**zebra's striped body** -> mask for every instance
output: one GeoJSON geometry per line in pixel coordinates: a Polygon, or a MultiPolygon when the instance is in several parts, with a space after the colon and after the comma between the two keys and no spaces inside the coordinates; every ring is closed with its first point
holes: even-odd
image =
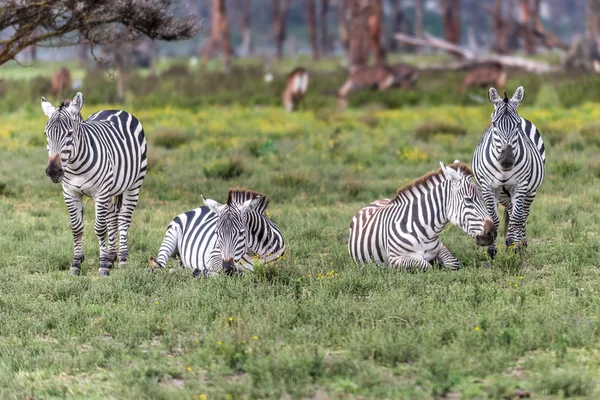
{"type": "Polygon", "coordinates": [[[169,258],[177,256],[183,266],[194,269],[194,275],[212,276],[224,271],[229,273],[233,272],[252,271],[253,258],[258,257],[261,262],[266,263],[276,260],[284,254],[285,248],[283,237],[277,226],[265,214],[269,199],[254,192],[245,190],[229,190],[227,203],[222,205],[212,200],[205,200],[206,205],[179,215],[170,223],[156,259],[150,257],[150,262],[153,267],[165,267],[169,258]]]}
{"type": "MultiPolygon", "coordinates": [[[[490,214],[497,229],[499,225],[499,219],[497,211],[498,202],[505,207],[505,229],[506,245],[527,246],[525,225],[537,190],[543,181],[545,169],[545,147],[539,131],[531,122],[520,117],[516,111],[524,96],[523,88],[518,88],[512,99],[500,98],[496,90],[491,88],[489,97],[495,108],[492,118],[492,124],[483,134],[475,151],[473,159],[473,170],[480,186],[490,214]]],[[[494,243],[487,251],[493,257],[497,251],[494,243]]]]}
{"type": "Polygon", "coordinates": [[[457,162],[436,172],[430,173],[398,191],[394,199],[381,199],[360,210],[352,220],[348,245],[349,252],[353,260],[358,263],[375,262],[380,265],[385,264],[406,269],[417,267],[425,271],[431,263],[437,260],[440,264],[453,269],[459,268],[459,262],[440,241],[438,237],[445,225],[449,222],[461,227],[481,245],[489,245],[495,238],[495,231],[479,190],[471,180],[472,174],[466,165],[457,162]]]}
{"type": "Polygon", "coordinates": [[[99,241],[100,251],[100,275],[105,276],[117,257],[117,236],[119,236],[119,246],[118,257],[122,267],[126,264],[128,255],[127,238],[133,212],[137,204],[139,191],[144,179],[147,167],[146,152],[146,142],[142,125],[135,117],[126,111],[108,110],[97,112],[84,121],[80,113],[83,103],[83,96],[79,92],[71,102],[65,102],[55,109],[42,97],[42,107],[49,119],[45,129],[48,143],[49,163],[46,172],[53,182],[62,183],[65,202],[69,211],[74,241],[74,259],[70,272],[78,275],[84,257],[82,244],[83,234],[83,209],[82,196],[91,196],[95,202],[95,220],[94,229],[99,241]]]}

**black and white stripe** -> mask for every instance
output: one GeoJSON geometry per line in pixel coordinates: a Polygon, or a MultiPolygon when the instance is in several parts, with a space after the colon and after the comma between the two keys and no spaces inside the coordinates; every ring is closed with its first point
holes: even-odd
{"type": "Polygon", "coordinates": [[[82,244],[83,234],[83,209],[82,196],[91,196],[95,202],[95,218],[94,229],[99,241],[100,251],[100,275],[105,276],[118,256],[121,266],[125,265],[128,257],[127,238],[133,212],[137,204],[139,191],[147,170],[146,141],[141,123],[130,113],[119,110],[106,110],[95,113],[84,121],[80,113],[83,103],[82,93],[77,93],[71,101],[63,102],[57,109],[42,97],[42,109],[49,118],[45,128],[49,160],[46,173],[54,183],[62,183],[65,202],[69,211],[74,241],[74,260],[70,270],[71,274],[78,274],[84,257],[82,244]],[[117,235],[119,239],[119,249],[117,255],[117,235]]]}
{"type": "MultiPolygon", "coordinates": [[[[510,100],[506,95],[502,99],[494,87],[489,90],[489,100],[494,106],[492,117],[492,125],[485,130],[474,153],[472,167],[483,194],[489,212],[497,229],[499,225],[497,206],[499,201],[505,208],[505,228],[506,246],[527,246],[525,225],[537,190],[543,181],[545,170],[545,147],[539,131],[531,122],[519,116],[517,109],[524,97],[524,89],[520,86],[510,100]]],[[[496,252],[496,245],[492,243],[487,252],[493,257],[496,252]]]]}
{"type": "Polygon", "coordinates": [[[252,261],[256,256],[263,264],[273,261],[284,255],[285,247],[283,237],[279,229],[265,214],[270,199],[255,192],[241,189],[229,191],[226,203],[222,204],[210,199],[204,199],[205,205],[177,216],[169,225],[159,251],[157,258],[150,257],[150,264],[154,267],[165,267],[169,257],[178,257],[183,266],[194,269],[194,275],[213,276],[222,271],[229,273],[253,270],[252,261]]]}
{"type": "Polygon", "coordinates": [[[427,174],[404,188],[399,189],[394,199],[380,199],[360,210],[352,220],[348,245],[349,253],[355,262],[375,262],[380,265],[386,264],[396,268],[409,269],[415,267],[425,271],[432,262],[437,261],[441,264],[452,269],[459,269],[459,262],[440,241],[438,237],[445,225],[449,222],[460,227],[477,241],[478,245],[488,245],[495,240],[495,231],[479,188],[472,181],[472,173],[465,164],[457,161],[448,167],[440,163],[442,168],[438,171],[427,174]]]}

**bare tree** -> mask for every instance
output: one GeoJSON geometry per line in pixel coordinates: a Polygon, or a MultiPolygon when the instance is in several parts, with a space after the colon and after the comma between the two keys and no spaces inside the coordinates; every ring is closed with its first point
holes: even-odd
{"type": "Polygon", "coordinates": [[[503,0],[494,0],[494,4],[492,13],[493,23],[493,31],[494,41],[492,46],[494,51],[501,54],[506,54],[508,51],[508,36],[509,28],[507,23],[503,15],[503,0]]]}
{"type": "Polygon", "coordinates": [[[460,0],[440,0],[442,9],[443,34],[445,39],[449,42],[456,44],[460,44],[461,33],[460,24],[460,0]]]}
{"type": "Polygon", "coordinates": [[[309,37],[311,48],[312,56],[313,60],[319,60],[319,49],[317,37],[316,16],[316,11],[315,0],[306,0],[307,10],[307,17],[309,29],[309,37]]]}
{"type": "Polygon", "coordinates": [[[245,56],[249,55],[252,51],[251,31],[250,27],[251,9],[252,4],[251,0],[238,0],[238,9],[242,10],[241,30],[242,38],[241,51],[240,49],[241,55],[245,56]]]}
{"type": "MultiPolygon", "coordinates": [[[[423,0],[414,0],[415,12],[415,31],[414,33],[416,37],[423,37],[424,33],[423,24],[423,0]]],[[[419,46],[418,51],[420,52],[423,50],[419,46]]]]}
{"type": "Polygon", "coordinates": [[[280,60],[283,56],[283,45],[285,41],[287,32],[287,15],[290,5],[290,0],[282,0],[282,4],[280,4],[280,0],[272,0],[273,25],[273,29],[276,48],[276,57],[280,60]]]}
{"type": "Polygon", "coordinates": [[[2,0],[1,5],[0,20],[0,32],[12,28],[8,36],[0,41],[0,65],[15,58],[24,49],[35,44],[50,46],[68,46],[83,43],[89,43],[93,45],[101,45],[119,42],[133,42],[145,36],[150,38],[170,41],[190,38],[198,31],[198,18],[196,14],[180,18],[174,16],[173,8],[174,0],[148,0],[144,1],[128,0],[39,0],[33,1],[11,0],[2,0]],[[114,29],[115,24],[125,26],[124,30],[114,29]]]}
{"type": "Polygon", "coordinates": [[[369,0],[368,23],[368,29],[370,42],[375,54],[376,64],[386,64],[386,51],[382,44],[383,20],[383,13],[382,0],[369,0]]]}
{"type": "Polygon", "coordinates": [[[320,34],[321,52],[324,54],[328,53],[330,49],[330,45],[328,35],[328,20],[329,0],[320,0],[320,16],[319,20],[320,26],[320,34]]]}
{"type": "Polygon", "coordinates": [[[202,51],[202,55],[204,59],[212,58],[219,47],[222,51],[224,67],[226,71],[230,69],[231,61],[231,56],[233,53],[229,37],[229,30],[226,12],[226,4],[225,0],[212,0],[212,13],[211,35],[207,44],[202,51]]]}

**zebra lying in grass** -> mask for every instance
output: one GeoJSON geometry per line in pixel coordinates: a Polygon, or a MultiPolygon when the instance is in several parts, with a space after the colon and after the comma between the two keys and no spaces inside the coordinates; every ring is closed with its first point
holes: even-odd
{"type": "Polygon", "coordinates": [[[386,264],[396,268],[402,267],[406,270],[416,267],[425,272],[431,263],[437,260],[441,265],[453,269],[459,269],[459,262],[440,241],[438,237],[445,225],[449,222],[460,227],[471,236],[475,238],[478,245],[490,245],[495,240],[496,232],[479,189],[472,181],[472,171],[464,164],[456,160],[451,166],[445,166],[440,161],[441,169],[426,175],[399,189],[393,199],[383,199],[377,200],[359,211],[351,222],[348,249],[353,260],[358,263],[375,262],[380,265],[386,264]]]}
{"type": "Polygon", "coordinates": [[[239,189],[229,191],[226,203],[222,204],[210,199],[203,198],[206,205],[179,215],[169,224],[156,260],[152,255],[149,259],[152,268],[165,268],[168,258],[178,256],[183,266],[194,269],[194,275],[213,276],[224,270],[228,274],[245,271],[253,271],[252,259],[257,256],[260,262],[266,263],[276,260],[284,254],[285,248],[283,237],[277,226],[266,216],[265,212],[270,200],[266,197],[252,191],[239,189]]]}
{"type": "MultiPolygon", "coordinates": [[[[505,94],[503,99],[493,87],[489,91],[489,100],[494,106],[491,125],[485,130],[474,153],[473,160],[473,169],[477,181],[481,187],[488,210],[497,230],[499,223],[497,208],[498,201],[505,207],[505,231],[506,245],[519,248],[527,246],[525,226],[537,190],[543,181],[545,169],[545,147],[539,131],[531,122],[519,116],[517,109],[524,97],[524,89],[520,86],[510,100],[505,94]]],[[[488,249],[488,253],[492,258],[496,252],[496,246],[493,242],[488,249]]]]}
{"type": "Polygon", "coordinates": [[[147,151],[144,131],[140,122],[130,113],[120,110],[105,110],[97,112],[84,121],[80,113],[83,105],[83,96],[78,92],[71,101],[65,101],[57,109],[42,97],[41,107],[49,119],[44,129],[47,139],[48,158],[47,175],[53,183],[62,183],[64,199],[69,213],[74,241],[74,260],[70,269],[71,275],[78,275],[84,258],[83,249],[83,196],[93,197],[95,202],[95,218],[94,229],[99,241],[100,251],[100,276],[107,276],[117,256],[117,233],[120,239],[118,256],[121,267],[126,264],[128,255],[127,238],[133,212],[137,204],[139,191],[145,177],[147,166],[146,155],[147,151]]]}

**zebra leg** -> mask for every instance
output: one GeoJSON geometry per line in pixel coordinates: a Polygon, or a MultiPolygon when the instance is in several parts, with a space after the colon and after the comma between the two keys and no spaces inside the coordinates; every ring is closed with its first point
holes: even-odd
{"type": "Polygon", "coordinates": [[[141,181],[140,181],[138,186],[132,189],[126,190],[123,194],[121,208],[119,214],[119,234],[120,242],[118,258],[119,258],[120,267],[122,268],[126,266],[128,257],[128,250],[127,241],[128,233],[131,223],[132,214],[137,204],[141,181]]]}
{"type": "MultiPolygon", "coordinates": [[[[178,253],[177,245],[179,238],[180,232],[179,225],[173,222],[168,226],[168,227],[158,253],[157,259],[150,255],[149,261],[153,269],[155,267],[165,268],[168,260],[170,258],[178,253]]],[[[180,263],[182,266],[183,264],[181,261],[180,263]]]]}
{"type": "Polygon", "coordinates": [[[536,196],[536,192],[532,192],[525,195],[523,202],[523,220],[518,233],[518,239],[523,247],[527,247],[526,230],[526,222],[528,218],[530,211],[531,205],[536,196]]]}
{"type": "Polygon", "coordinates": [[[118,207],[111,199],[109,202],[107,213],[108,244],[107,254],[108,260],[109,268],[112,268],[116,259],[117,255],[117,251],[116,244],[117,246],[118,223],[118,207]]]}
{"type": "MultiPolygon", "coordinates": [[[[492,219],[494,226],[497,232],[499,226],[499,219],[497,211],[497,198],[494,192],[488,188],[482,188],[482,192],[486,205],[488,211],[492,219]]],[[[494,243],[488,247],[487,251],[490,258],[493,259],[497,251],[496,243],[494,243]]]]}
{"type": "Polygon", "coordinates": [[[101,195],[95,198],[95,222],[94,227],[99,243],[100,255],[99,260],[100,258],[99,276],[109,276],[109,260],[106,247],[107,241],[107,233],[108,229],[107,224],[107,217],[109,208],[111,205],[111,200],[109,197],[101,195]]]}
{"type": "Polygon", "coordinates": [[[427,271],[430,264],[422,257],[416,255],[412,256],[390,256],[389,260],[391,268],[403,268],[405,272],[415,268],[419,268],[423,272],[427,271]]]}
{"type": "Polygon", "coordinates": [[[522,233],[529,210],[528,206],[526,215],[524,207],[526,197],[524,193],[516,192],[512,198],[512,209],[510,210],[510,217],[508,225],[508,231],[506,235],[506,243],[507,247],[514,246],[518,251],[522,246],[522,233]]]}
{"type": "Polygon", "coordinates": [[[83,231],[84,227],[83,220],[83,208],[82,195],[83,194],[71,191],[63,187],[63,196],[69,213],[74,243],[74,254],[73,261],[69,273],[72,275],[79,275],[82,263],[84,259],[83,248],[83,231]]]}
{"type": "Polygon", "coordinates": [[[444,266],[453,270],[457,270],[460,268],[460,264],[457,258],[453,256],[447,248],[440,242],[439,249],[437,254],[437,258],[440,264],[444,266]]]}

